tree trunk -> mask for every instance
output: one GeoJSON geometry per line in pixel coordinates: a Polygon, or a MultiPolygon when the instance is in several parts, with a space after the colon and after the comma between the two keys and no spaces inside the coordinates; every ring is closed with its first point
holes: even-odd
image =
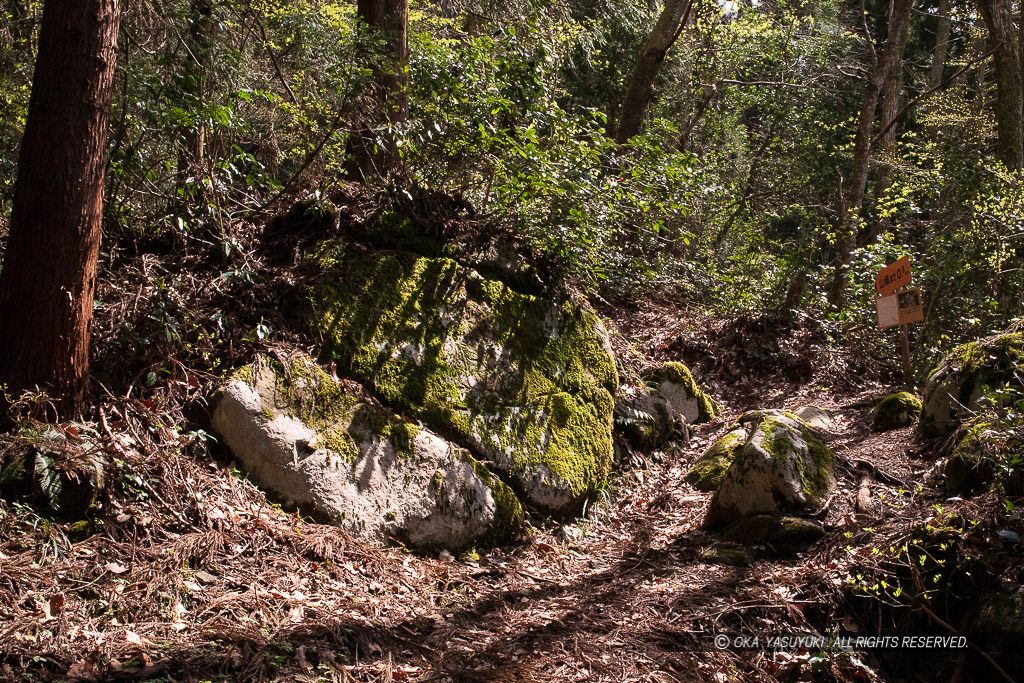
{"type": "MultiPolygon", "coordinates": [[[[376,91],[375,96],[385,114],[384,120],[376,123],[396,124],[408,119],[409,105],[406,89],[408,82],[408,0],[357,0],[357,15],[369,30],[371,39],[383,44],[383,53],[371,53],[370,58],[376,91]]],[[[350,136],[348,152],[352,160],[347,169],[349,175],[363,180],[386,177],[397,161],[397,150],[390,140],[382,145],[377,143],[377,137],[369,127],[350,136]]]]}
{"type": "Polygon", "coordinates": [[[866,84],[854,147],[853,168],[848,194],[844,198],[837,238],[838,253],[830,297],[832,304],[842,309],[846,286],[847,272],[857,240],[860,221],[860,215],[867,184],[871,149],[872,128],[879,97],[885,79],[897,61],[902,59],[902,36],[909,22],[912,0],[891,0],[888,33],[880,61],[876,59],[866,84]]]}
{"type": "Polygon", "coordinates": [[[206,79],[214,26],[212,0],[190,0],[190,27],[186,59],[187,65],[181,80],[182,97],[186,107],[191,109],[196,115],[196,120],[192,125],[184,127],[180,133],[177,182],[179,187],[183,186],[189,177],[197,174],[205,154],[206,128],[201,116],[204,105],[206,79]]]}
{"type": "Polygon", "coordinates": [[[997,157],[1011,170],[1024,168],[1024,129],[1021,124],[1024,113],[1024,87],[1022,83],[1022,70],[1019,37],[1014,27],[1011,0],[978,0],[978,5],[989,33],[991,43],[996,47],[994,62],[997,96],[996,118],[997,126],[997,157]]]}
{"type": "Polygon", "coordinates": [[[621,114],[615,135],[616,142],[621,145],[640,132],[643,120],[654,94],[654,84],[668,51],[679,36],[682,28],[692,8],[692,0],[666,0],[665,7],[656,22],[654,28],[642,47],[630,79],[629,85],[621,107],[621,114]]]}
{"type": "Polygon", "coordinates": [[[48,391],[63,416],[77,415],[83,408],[88,378],[88,353],[95,273],[101,232],[102,196],[108,116],[115,65],[120,0],[47,0],[44,8],[38,54],[13,199],[9,238],[0,278],[0,378],[12,398],[35,387],[48,391]]]}
{"type": "Polygon", "coordinates": [[[939,17],[939,22],[937,30],[935,47],[933,52],[932,61],[928,82],[928,88],[935,88],[941,83],[946,59],[948,53],[951,25],[951,0],[940,0],[939,17]]]}
{"type": "MultiPolygon", "coordinates": [[[[900,97],[903,87],[903,54],[909,33],[909,12],[906,20],[890,26],[890,37],[894,37],[894,42],[887,40],[886,52],[892,47],[895,56],[885,74],[880,121],[880,126],[885,132],[878,142],[877,148],[878,156],[882,157],[884,162],[878,169],[874,197],[879,198],[889,189],[891,165],[889,157],[892,153],[897,131],[897,125],[890,125],[900,112],[900,97]]],[[[869,241],[875,238],[880,226],[875,225],[868,236],[869,241]]]]}

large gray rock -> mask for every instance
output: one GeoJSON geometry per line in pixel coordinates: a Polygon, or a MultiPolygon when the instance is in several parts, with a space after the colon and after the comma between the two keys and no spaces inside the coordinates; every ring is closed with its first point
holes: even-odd
{"type": "Polygon", "coordinates": [[[327,273],[313,293],[314,324],[325,348],[346,371],[366,383],[385,404],[416,416],[427,426],[461,444],[513,484],[531,506],[555,514],[573,513],[607,477],[612,460],[613,393],[618,383],[615,361],[603,329],[595,314],[569,301],[558,302],[517,292],[498,281],[489,280],[451,260],[401,254],[353,256],[345,245],[324,245],[316,258],[327,273]]]}
{"type": "Polygon", "coordinates": [[[815,429],[794,414],[781,411],[755,411],[741,417],[740,424],[750,430],[750,437],[736,454],[712,500],[705,523],[712,528],[725,526],[745,517],[761,514],[812,512],[820,508],[835,484],[834,473],[835,458],[815,429]]]}
{"type": "Polygon", "coordinates": [[[953,431],[963,422],[977,412],[978,402],[986,385],[995,389],[1007,383],[1018,389],[1024,389],[1024,332],[1015,332],[984,339],[957,347],[930,373],[924,389],[923,404],[918,430],[920,435],[927,438],[943,436],[953,431]]]}
{"type": "Polygon", "coordinates": [[[238,373],[222,387],[215,398],[212,426],[252,478],[289,507],[296,507],[342,526],[356,537],[381,543],[392,537],[414,546],[458,548],[481,540],[501,541],[520,525],[524,513],[513,491],[468,454],[427,430],[387,414],[384,410],[348,394],[311,360],[298,354],[284,364],[262,357],[238,373]]]}

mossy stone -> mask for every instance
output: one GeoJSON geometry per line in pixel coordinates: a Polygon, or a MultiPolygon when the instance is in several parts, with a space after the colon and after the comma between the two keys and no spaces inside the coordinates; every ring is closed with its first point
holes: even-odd
{"type": "Polygon", "coordinates": [[[524,511],[513,490],[465,451],[412,422],[349,393],[310,358],[297,354],[283,361],[260,356],[251,364],[249,372],[235,372],[215,398],[211,425],[253,479],[289,508],[297,508],[325,522],[338,524],[359,538],[378,542],[393,538],[413,547],[458,549],[467,544],[507,541],[523,523],[524,511]]]}
{"type": "Polygon", "coordinates": [[[922,402],[914,395],[905,391],[888,395],[877,404],[874,415],[874,428],[880,431],[885,431],[912,425],[917,418],[922,408],[922,402]]]}
{"type": "Polygon", "coordinates": [[[813,428],[794,415],[758,415],[759,422],[755,420],[747,422],[752,430],[750,437],[736,455],[712,500],[705,523],[710,528],[728,526],[743,517],[762,514],[814,512],[823,505],[834,485],[835,457],[813,428]]]}
{"type": "Polygon", "coordinates": [[[957,347],[930,373],[924,391],[918,430],[919,435],[926,438],[939,437],[952,432],[964,421],[977,412],[979,400],[985,387],[997,388],[1007,383],[1018,389],[1024,389],[1024,332],[1014,332],[983,339],[957,347]]]}
{"type": "Polygon", "coordinates": [[[705,492],[712,492],[718,489],[729,468],[747,440],[747,431],[741,427],[735,428],[719,439],[703,453],[694,465],[685,476],[685,480],[697,490],[705,492]]]}
{"type": "Polygon", "coordinates": [[[696,424],[706,422],[720,413],[720,406],[705,392],[700,388],[688,367],[679,362],[668,362],[647,376],[647,380],[659,394],[668,400],[679,414],[684,416],[687,422],[696,424]]]}
{"type": "Polygon", "coordinates": [[[385,403],[414,415],[432,429],[469,448],[509,479],[537,507],[554,513],[572,509],[606,477],[612,460],[612,394],[618,382],[615,365],[595,314],[568,301],[558,303],[515,292],[499,281],[487,280],[449,259],[419,257],[406,254],[375,255],[324,264],[334,271],[312,290],[315,326],[326,352],[356,377],[366,382],[385,403]]]}

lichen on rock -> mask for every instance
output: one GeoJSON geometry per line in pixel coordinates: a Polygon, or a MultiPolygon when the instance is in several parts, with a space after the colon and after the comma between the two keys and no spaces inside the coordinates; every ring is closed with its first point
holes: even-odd
{"type": "Polygon", "coordinates": [[[226,381],[215,398],[212,426],[252,478],[285,504],[344,527],[356,537],[379,542],[393,538],[413,546],[458,548],[481,540],[499,542],[509,537],[523,522],[522,506],[510,488],[464,451],[435,434],[344,391],[342,387],[308,357],[295,354],[284,363],[262,356],[226,381]]]}
{"type": "Polygon", "coordinates": [[[344,259],[332,251],[331,272],[313,290],[314,323],[328,353],[356,377],[367,383],[385,404],[411,413],[438,432],[467,447],[512,483],[532,506],[554,513],[569,512],[606,477],[611,463],[612,396],[618,375],[600,323],[592,312],[566,301],[559,303],[516,292],[500,282],[487,279],[449,259],[393,254],[344,259]]]}

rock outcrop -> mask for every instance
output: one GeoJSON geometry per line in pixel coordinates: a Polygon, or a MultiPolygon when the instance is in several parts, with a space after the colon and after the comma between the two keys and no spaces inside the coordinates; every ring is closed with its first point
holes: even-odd
{"type": "Polygon", "coordinates": [[[985,386],[995,389],[1007,383],[1018,389],[1024,389],[1021,379],[1024,375],[1024,332],[1014,332],[984,339],[957,347],[931,372],[926,383],[918,431],[925,438],[939,437],[954,431],[960,424],[975,414],[985,386]]]}
{"type": "Polygon", "coordinates": [[[431,258],[400,254],[351,255],[343,244],[324,245],[316,257],[327,274],[312,292],[314,327],[325,349],[346,372],[366,383],[385,404],[414,416],[436,432],[465,447],[510,483],[530,506],[554,514],[572,513],[607,476],[612,458],[613,393],[618,382],[615,361],[602,326],[593,313],[569,301],[557,302],[521,293],[446,258],[431,258]]]}
{"type": "Polygon", "coordinates": [[[752,411],[741,416],[739,424],[750,435],[741,447],[733,449],[734,456],[712,500],[705,523],[710,528],[725,527],[744,517],[765,514],[812,512],[820,508],[835,484],[834,473],[835,457],[820,437],[820,432],[795,414],[782,411],[752,411]]]}
{"type": "Polygon", "coordinates": [[[262,357],[239,371],[216,395],[211,425],[251,477],[285,504],[341,526],[360,538],[381,543],[392,537],[413,546],[457,548],[483,540],[502,541],[522,523],[523,509],[512,490],[466,452],[426,429],[393,416],[380,407],[349,394],[310,359],[297,354],[284,363],[262,357]]]}

